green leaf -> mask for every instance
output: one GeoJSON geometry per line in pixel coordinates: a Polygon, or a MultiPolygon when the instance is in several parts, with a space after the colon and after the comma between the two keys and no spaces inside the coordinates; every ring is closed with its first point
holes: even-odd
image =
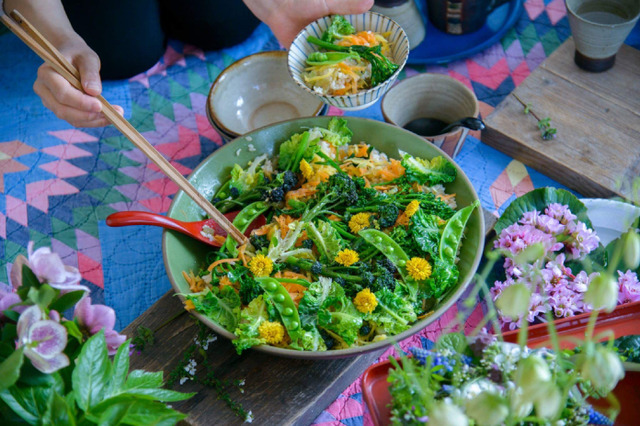
{"type": "Polygon", "coordinates": [[[575,214],[580,221],[585,223],[588,228],[592,228],[592,225],[587,215],[586,208],[582,202],[574,195],[568,191],[551,187],[544,187],[529,192],[521,196],[515,200],[509,205],[495,225],[495,230],[498,235],[502,232],[502,230],[515,223],[521,218],[524,213],[536,210],[543,212],[547,206],[553,203],[558,203],[562,205],[567,205],[573,214],[575,214]]]}
{"type": "Polygon", "coordinates": [[[74,413],[72,409],[68,404],[66,399],[57,393],[54,393],[51,398],[49,406],[43,420],[43,424],[60,425],[76,426],[76,421],[74,413]]]}
{"type": "Polygon", "coordinates": [[[53,392],[62,391],[62,384],[60,383],[55,386],[50,386],[46,387],[40,386],[21,386],[15,385],[1,392],[0,397],[13,411],[16,414],[30,424],[36,424],[45,416],[45,412],[48,410],[50,398],[53,392]]]}
{"type": "Polygon", "coordinates": [[[463,333],[457,332],[449,333],[443,335],[437,340],[435,348],[437,350],[449,350],[454,353],[466,355],[472,355],[471,350],[469,346],[466,338],[463,333]]]}
{"type": "Polygon", "coordinates": [[[18,288],[17,293],[23,301],[26,300],[30,290],[32,287],[38,289],[41,285],[41,284],[37,277],[29,267],[26,263],[22,268],[22,285],[18,288]]]}
{"type": "Polygon", "coordinates": [[[59,312],[64,312],[68,309],[72,307],[82,298],[85,293],[86,292],[82,290],[78,290],[67,293],[61,296],[55,301],[51,304],[50,308],[59,312]]]}
{"type": "Polygon", "coordinates": [[[3,315],[9,319],[16,322],[18,321],[20,314],[17,312],[13,310],[9,310],[9,309],[3,311],[3,315]]]}
{"type": "MultiPolygon", "coordinates": [[[[14,343],[17,338],[17,333],[16,324],[7,323],[2,326],[2,342],[9,342],[12,347],[11,349],[15,348],[15,343],[14,343]]],[[[11,311],[9,312],[15,313],[15,311],[11,311]]],[[[8,312],[4,310],[5,314],[8,312]]]]}
{"type": "Polygon", "coordinates": [[[43,284],[38,288],[32,287],[28,293],[28,297],[43,310],[46,310],[49,306],[49,305],[55,298],[57,294],[57,291],[47,284],[43,284]]]}
{"type": "Polygon", "coordinates": [[[77,339],[81,344],[83,340],[83,335],[75,321],[63,321],[61,324],[67,329],[68,335],[73,337],[77,339]]]}
{"type": "Polygon", "coordinates": [[[438,219],[436,215],[426,215],[420,208],[411,218],[411,235],[420,249],[424,252],[430,253],[433,258],[437,255],[440,241],[440,229],[438,226],[438,219]]]}
{"type": "Polygon", "coordinates": [[[163,371],[155,372],[149,372],[142,370],[133,370],[129,375],[125,383],[124,388],[126,390],[137,388],[157,388],[162,386],[163,382],[163,371]]]}
{"type": "Polygon", "coordinates": [[[14,385],[17,381],[20,375],[20,371],[24,360],[24,346],[17,349],[7,358],[0,364],[0,391],[3,391],[14,385]]]}
{"type": "MultiPolygon", "coordinates": [[[[91,420],[95,420],[101,425],[127,424],[136,426],[167,425],[174,425],[179,421],[187,417],[187,416],[166,406],[165,404],[148,400],[130,400],[115,399],[112,403],[105,406],[98,419],[93,418],[96,413],[92,413],[91,420]]],[[[108,400],[104,403],[112,401],[108,400]]]]}
{"type": "Polygon", "coordinates": [[[112,395],[118,392],[124,388],[127,375],[129,371],[129,348],[130,340],[126,340],[118,349],[114,357],[113,362],[112,374],[108,394],[112,395]]]}
{"type": "Polygon", "coordinates": [[[77,404],[82,410],[87,411],[93,406],[101,401],[104,397],[106,392],[111,371],[111,364],[108,358],[108,353],[103,331],[101,331],[93,336],[83,345],[79,356],[76,361],[76,366],[72,374],[72,385],[75,395],[77,404]]]}
{"type": "Polygon", "coordinates": [[[170,402],[184,400],[192,397],[196,393],[184,393],[167,389],[153,388],[131,388],[122,392],[121,395],[125,396],[141,398],[142,399],[154,400],[170,402]]]}
{"type": "Polygon", "coordinates": [[[62,378],[59,372],[48,374],[42,372],[38,370],[29,362],[25,362],[22,366],[20,373],[20,377],[18,381],[19,385],[34,386],[41,386],[46,387],[55,386],[60,383],[62,383],[62,378]]]}

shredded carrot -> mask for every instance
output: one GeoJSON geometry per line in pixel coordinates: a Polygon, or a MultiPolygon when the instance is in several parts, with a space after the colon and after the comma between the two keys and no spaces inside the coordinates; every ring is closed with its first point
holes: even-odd
{"type": "Polygon", "coordinates": [[[247,261],[245,256],[245,252],[247,244],[245,243],[246,244],[242,244],[238,249],[239,258],[242,260],[244,266],[246,267],[247,265],[247,261]]]}
{"type": "Polygon", "coordinates": [[[301,247],[304,241],[308,239],[308,236],[306,230],[303,230],[301,234],[296,241],[295,246],[296,247],[301,247]]]}
{"type": "Polygon", "coordinates": [[[221,264],[228,263],[232,263],[237,261],[241,259],[237,258],[228,258],[226,259],[221,259],[214,262],[208,267],[208,271],[212,272],[214,268],[221,264]]]}
{"type": "Polygon", "coordinates": [[[394,226],[400,226],[398,225],[407,226],[410,224],[410,218],[405,214],[407,213],[402,212],[398,217],[394,226]]]}
{"type": "Polygon", "coordinates": [[[294,220],[291,216],[287,215],[281,215],[279,216],[275,216],[274,218],[279,225],[280,227],[281,237],[284,239],[289,230],[289,224],[293,222],[294,222],[294,220]]]}
{"type": "Polygon", "coordinates": [[[290,295],[297,307],[304,294],[307,289],[303,286],[299,284],[286,282],[282,282],[282,284],[290,295]]]}
{"type": "Polygon", "coordinates": [[[287,192],[285,196],[286,200],[293,199],[300,199],[309,196],[311,196],[316,193],[316,188],[312,188],[304,187],[308,184],[306,182],[302,187],[296,190],[290,191],[287,192]]]}
{"type": "Polygon", "coordinates": [[[222,245],[223,244],[225,243],[226,239],[227,238],[221,235],[215,235],[214,238],[215,241],[222,245]]]}
{"type": "Polygon", "coordinates": [[[369,146],[368,144],[362,144],[362,143],[357,146],[357,150],[355,156],[358,157],[364,158],[368,158],[369,156],[368,152],[369,146]]]}
{"type": "Polygon", "coordinates": [[[392,189],[396,187],[396,185],[380,185],[376,186],[376,189],[380,191],[386,191],[392,189]]]}
{"type": "Polygon", "coordinates": [[[327,219],[332,220],[330,221],[340,222],[343,220],[337,216],[333,214],[332,214],[328,216],[327,215],[327,219]]]}
{"type": "Polygon", "coordinates": [[[261,227],[253,231],[253,234],[259,236],[268,234],[273,225],[271,224],[266,224],[261,227]]]}
{"type": "Polygon", "coordinates": [[[454,193],[452,194],[438,194],[436,198],[441,200],[443,201],[447,201],[455,197],[456,194],[454,193]]]}
{"type": "Polygon", "coordinates": [[[230,286],[234,288],[234,290],[238,290],[236,287],[236,283],[232,282],[226,275],[220,278],[219,287],[221,289],[226,286],[230,286]]]}
{"type": "Polygon", "coordinates": [[[428,317],[433,314],[433,311],[430,311],[426,313],[417,317],[417,319],[423,319],[427,317],[428,317]]]}
{"type": "Polygon", "coordinates": [[[184,271],[182,271],[183,278],[185,279],[189,286],[190,288],[192,285],[192,280],[190,276],[184,271]]]}

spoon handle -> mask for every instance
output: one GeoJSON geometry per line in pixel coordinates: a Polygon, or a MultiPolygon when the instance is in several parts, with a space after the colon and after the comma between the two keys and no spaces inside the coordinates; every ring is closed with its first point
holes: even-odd
{"type": "Polygon", "coordinates": [[[152,225],[174,230],[181,232],[185,232],[189,233],[189,231],[184,225],[184,223],[163,215],[142,211],[123,211],[114,213],[108,216],[106,220],[106,225],[113,227],[118,227],[134,225],[152,225]]]}

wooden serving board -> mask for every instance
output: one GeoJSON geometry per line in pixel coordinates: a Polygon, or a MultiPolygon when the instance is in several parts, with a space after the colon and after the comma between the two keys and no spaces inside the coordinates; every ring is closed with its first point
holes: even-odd
{"type": "MultiPolygon", "coordinates": [[[[349,358],[318,361],[310,361],[275,357],[251,349],[239,356],[230,341],[220,337],[210,344],[207,352],[209,361],[216,371],[219,380],[245,380],[244,393],[233,390],[229,391],[232,400],[242,405],[245,410],[251,410],[257,425],[308,425],[373,363],[384,350],[349,358]]],[[[198,333],[198,326],[184,310],[183,305],[171,289],[144,313],[122,331],[128,336],[135,336],[137,328],[141,325],[155,331],[155,343],[140,353],[131,355],[130,368],[165,372],[165,379],[182,359],[184,353],[193,342],[198,333]]],[[[176,385],[173,389],[185,392],[197,392],[195,396],[185,401],[170,403],[174,408],[189,415],[186,423],[196,425],[239,425],[243,423],[223,401],[216,398],[216,391],[188,380],[184,385],[176,385]]],[[[496,221],[495,216],[483,209],[486,230],[490,233],[496,221]]],[[[204,366],[198,366],[198,374],[205,374],[204,366]]]]}
{"type": "Polygon", "coordinates": [[[483,142],[505,153],[587,197],[610,197],[616,195],[632,199],[631,181],[640,174],[640,51],[624,44],[619,51],[613,68],[603,73],[592,73],[581,70],[574,62],[574,41],[571,37],[513,91],[522,101],[531,105],[531,110],[541,118],[550,117],[552,127],[557,128],[557,136],[551,140],[542,140],[536,120],[531,114],[525,116],[523,107],[513,95],[508,95],[486,119],[486,130],[481,134],[483,142]]]}

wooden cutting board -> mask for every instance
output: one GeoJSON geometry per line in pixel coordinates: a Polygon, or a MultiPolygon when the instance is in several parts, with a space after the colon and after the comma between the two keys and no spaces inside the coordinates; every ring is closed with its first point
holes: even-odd
{"type": "Polygon", "coordinates": [[[557,129],[557,136],[551,140],[542,140],[536,120],[531,114],[525,115],[523,105],[512,95],[507,96],[486,119],[487,129],[481,134],[483,142],[505,153],[587,197],[610,197],[616,195],[632,199],[632,180],[640,174],[640,51],[624,44],[619,51],[613,68],[603,73],[589,73],[578,68],[573,61],[574,53],[574,40],[570,38],[513,91],[521,100],[531,105],[531,110],[541,118],[550,117],[552,126],[557,129]]]}

